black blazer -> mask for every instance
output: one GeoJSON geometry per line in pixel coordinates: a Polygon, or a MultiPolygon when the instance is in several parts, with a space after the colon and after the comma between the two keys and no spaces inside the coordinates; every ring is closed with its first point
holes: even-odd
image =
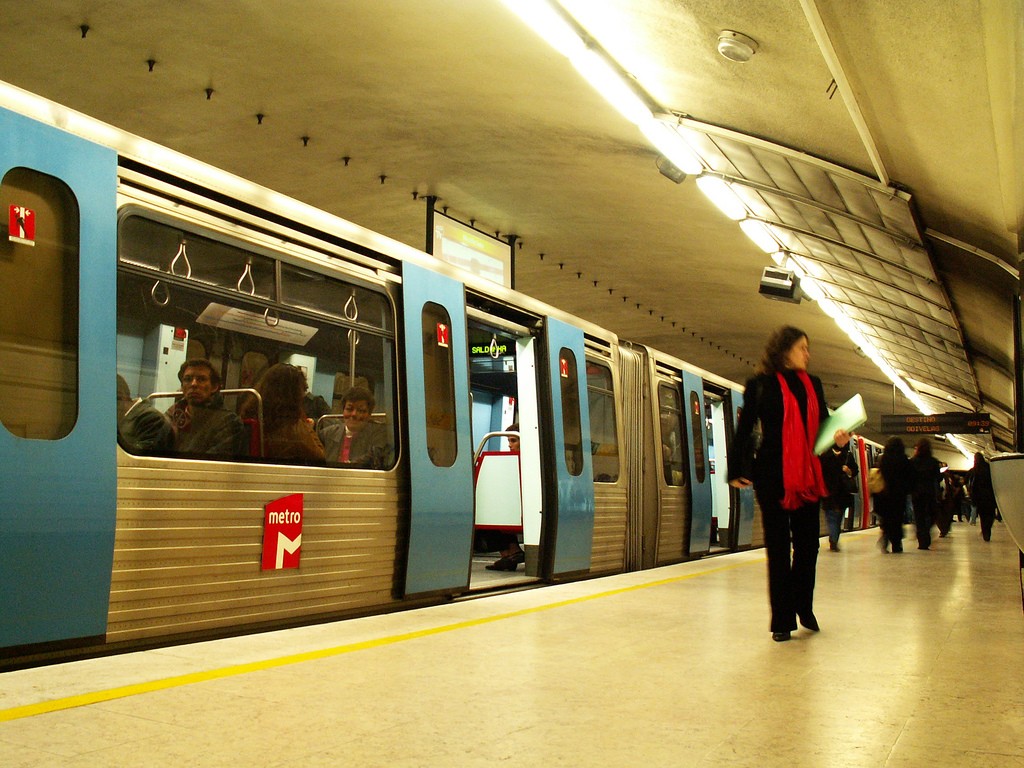
{"type": "MultiPolygon", "coordinates": [[[[746,383],[743,405],[732,444],[728,452],[728,480],[744,477],[753,481],[759,497],[780,499],[784,494],[782,467],[782,444],[783,404],[780,384],[775,374],[755,376],[746,383]],[[755,428],[760,425],[760,441],[755,433],[755,428]]],[[[802,421],[806,424],[807,414],[807,398],[805,389],[796,371],[785,371],[783,376],[799,404],[802,421]]],[[[818,401],[819,421],[823,421],[828,414],[820,378],[810,375],[811,382],[818,401]]]]}

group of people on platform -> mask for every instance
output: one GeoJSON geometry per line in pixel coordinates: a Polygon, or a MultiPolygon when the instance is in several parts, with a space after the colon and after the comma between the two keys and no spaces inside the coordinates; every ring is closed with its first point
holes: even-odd
{"type": "Polygon", "coordinates": [[[932,455],[930,441],[924,437],[916,443],[913,457],[908,457],[903,440],[892,436],[885,446],[878,466],[884,482],[884,488],[874,495],[875,511],[882,533],[879,543],[882,551],[903,552],[903,529],[909,496],[919,550],[929,550],[932,543],[931,528],[937,526],[941,538],[948,535],[954,515],[962,520],[965,503],[970,503],[972,523],[975,513],[981,522],[982,539],[990,542],[993,524],[998,514],[989,464],[981,452],[974,454],[974,464],[963,480],[943,470],[941,463],[932,455]]]}
{"type": "MultiPolygon", "coordinates": [[[[839,551],[839,534],[845,511],[850,508],[858,470],[849,450],[851,435],[841,428],[832,434],[833,444],[819,457],[813,451],[819,429],[828,413],[821,380],[807,372],[810,355],[808,334],[799,329],[787,325],[770,335],[756,375],[746,383],[742,408],[729,454],[728,480],[735,488],[753,488],[761,510],[767,558],[772,640],[789,641],[798,624],[815,633],[821,629],[812,607],[820,536],[819,509],[825,510],[831,551],[839,551]]],[[[903,527],[908,495],[912,499],[919,549],[930,549],[932,524],[939,523],[940,536],[947,535],[955,509],[952,499],[962,500],[966,492],[977,509],[984,539],[988,542],[997,512],[988,463],[979,452],[964,488],[943,477],[942,464],[932,455],[929,439],[919,440],[913,458],[908,458],[902,440],[894,437],[886,443],[879,465],[885,488],[874,496],[883,551],[902,552],[903,527]],[[939,492],[944,483],[947,487],[946,505],[939,492]]]]}
{"type": "Polygon", "coordinates": [[[125,447],[136,452],[172,454],[193,457],[237,458],[242,457],[265,458],[293,463],[342,465],[370,468],[389,467],[392,440],[386,426],[372,419],[376,400],[369,388],[354,386],[342,396],[340,415],[323,415],[327,408],[321,398],[311,398],[303,369],[283,362],[268,367],[254,386],[260,397],[246,396],[237,412],[225,407],[220,374],[208,360],[197,358],[184,361],[178,373],[182,393],[164,413],[149,400],[132,398],[125,378],[117,376],[118,418],[119,437],[125,447]]]}

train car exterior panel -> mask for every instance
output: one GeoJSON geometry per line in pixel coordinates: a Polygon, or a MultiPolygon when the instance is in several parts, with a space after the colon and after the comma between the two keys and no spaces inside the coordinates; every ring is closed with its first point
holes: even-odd
{"type": "Polygon", "coordinates": [[[591,574],[621,572],[624,568],[628,507],[627,488],[625,484],[617,484],[595,483],[594,491],[595,518],[591,561],[591,574]]]}
{"type": "Polygon", "coordinates": [[[393,601],[400,514],[407,502],[397,473],[347,473],[343,484],[329,470],[259,465],[232,465],[229,471],[212,462],[144,461],[122,454],[107,639],[111,642],[324,615],[383,606],[393,601]],[[298,569],[260,570],[264,546],[264,505],[295,492],[303,494],[303,519],[300,564],[298,569]]]}
{"type": "Polygon", "coordinates": [[[687,528],[689,517],[689,495],[687,486],[665,487],[660,489],[659,498],[660,513],[658,530],[657,565],[663,565],[678,562],[686,558],[688,554],[686,550],[687,528]]]}

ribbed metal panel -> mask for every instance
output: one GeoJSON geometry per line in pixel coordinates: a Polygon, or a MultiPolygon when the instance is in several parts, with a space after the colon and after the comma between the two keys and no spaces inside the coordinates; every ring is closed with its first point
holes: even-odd
{"type": "Polygon", "coordinates": [[[313,468],[139,459],[120,453],[114,562],[107,639],[114,642],[343,613],[392,603],[399,519],[407,504],[397,474],[313,468]],[[304,494],[301,568],[273,571],[261,571],[264,504],[293,493],[304,494]]]}
{"type": "Polygon", "coordinates": [[[624,571],[628,508],[626,483],[594,483],[595,514],[590,573],[620,572],[624,571]]]}
{"type": "Polygon", "coordinates": [[[620,370],[620,398],[622,405],[622,435],[623,473],[627,483],[627,523],[625,567],[627,571],[640,570],[643,566],[643,426],[645,422],[643,410],[643,397],[644,363],[643,356],[636,350],[620,346],[619,352],[620,370]]]}
{"type": "Polygon", "coordinates": [[[660,519],[658,533],[657,564],[661,565],[680,561],[687,556],[685,546],[689,521],[689,490],[687,486],[664,486],[660,492],[660,519]]]}

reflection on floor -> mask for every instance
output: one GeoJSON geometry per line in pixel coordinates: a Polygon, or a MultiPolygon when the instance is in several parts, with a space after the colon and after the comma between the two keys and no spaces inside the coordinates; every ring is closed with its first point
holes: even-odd
{"type": "Polygon", "coordinates": [[[497,766],[666,767],[1004,768],[1024,766],[1024,664],[1020,663],[1024,637],[1017,548],[998,522],[990,542],[982,541],[977,527],[955,522],[952,534],[920,552],[908,537],[904,554],[880,554],[875,530],[842,535],[840,552],[829,552],[826,538],[818,560],[815,610],[822,631],[799,630],[785,644],[770,641],[764,551],[747,551],[637,572],[451,602],[428,608],[0,674],[0,763],[5,768],[124,766],[352,766],[493,768],[497,766]]]}

